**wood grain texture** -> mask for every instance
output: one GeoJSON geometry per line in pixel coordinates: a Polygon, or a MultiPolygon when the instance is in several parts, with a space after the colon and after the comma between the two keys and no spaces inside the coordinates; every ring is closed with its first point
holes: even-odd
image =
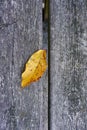
{"type": "Polygon", "coordinates": [[[50,80],[51,88],[51,130],[87,130],[87,1],[85,0],[50,0],[51,16],[51,45],[50,43],[51,49],[51,66],[50,64],[51,70],[51,82],[50,80]]]}
{"type": "Polygon", "coordinates": [[[47,109],[47,73],[36,83],[31,84],[30,87],[28,87],[22,90],[20,85],[21,83],[21,74],[23,71],[24,65],[29,57],[31,56],[31,54],[37,50],[42,48],[42,1],[40,0],[14,0],[0,0],[0,130],[47,130],[47,112],[45,108],[47,109]]]}

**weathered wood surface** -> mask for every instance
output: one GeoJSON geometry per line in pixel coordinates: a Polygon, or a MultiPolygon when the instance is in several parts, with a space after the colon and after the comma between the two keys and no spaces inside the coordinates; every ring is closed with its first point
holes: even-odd
{"type": "Polygon", "coordinates": [[[51,130],[87,130],[87,1],[85,0],[50,0],[51,22],[51,45],[50,43],[51,49],[51,78],[51,82],[50,80],[51,86],[51,130]]]}
{"type": "Polygon", "coordinates": [[[27,0],[29,1],[23,0],[0,0],[0,130],[47,130],[47,92],[47,73],[36,83],[31,84],[30,87],[28,87],[22,90],[20,85],[21,81],[21,74],[23,71],[24,65],[27,60],[32,53],[41,48],[42,48],[42,0],[27,0]]]}

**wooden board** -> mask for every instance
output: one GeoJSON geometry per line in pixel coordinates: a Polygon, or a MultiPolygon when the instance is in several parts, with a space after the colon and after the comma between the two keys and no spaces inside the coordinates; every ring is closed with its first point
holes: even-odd
{"type": "Polygon", "coordinates": [[[51,56],[50,62],[51,60],[50,70],[51,68],[51,79],[50,83],[51,91],[51,113],[50,118],[51,116],[51,120],[50,127],[51,125],[51,130],[87,130],[87,4],[86,0],[77,0],[79,1],[73,0],[50,0],[51,24],[51,42],[50,44],[51,48],[50,52],[51,56]]]}
{"type": "Polygon", "coordinates": [[[8,0],[2,0],[4,1],[0,1],[0,130],[47,130],[47,95],[48,91],[47,78],[47,71],[45,74],[40,80],[36,83],[31,84],[30,87],[28,87],[22,90],[20,85],[21,83],[21,73],[23,72],[25,63],[32,53],[42,48],[42,1],[40,0],[27,0],[29,1],[23,0],[12,0],[6,1],[8,0]]]}

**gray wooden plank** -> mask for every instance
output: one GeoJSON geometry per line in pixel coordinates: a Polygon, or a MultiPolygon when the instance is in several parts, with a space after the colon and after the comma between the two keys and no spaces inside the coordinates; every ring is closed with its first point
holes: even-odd
{"type": "Polygon", "coordinates": [[[50,51],[51,55],[51,66],[50,64],[51,72],[51,82],[50,80],[51,88],[51,122],[50,127],[51,125],[51,130],[87,130],[87,1],[85,0],[50,0],[51,16],[51,41],[50,45],[51,49],[50,51]]]}
{"type": "Polygon", "coordinates": [[[0,130],[47,130],[47,111],[45,110],[45,106],[47,110],[47,90],[43,90],[48,87],[47,86],[47,71],[45,74],[37,83],[33,83],[28,87],[22,90],[20,85],[21,81],[21,74],[23,71],[24,65],[27,60],[31,54],[37,50],[42,48],[42,0],[12,0],[0,0],[0,130]]]}

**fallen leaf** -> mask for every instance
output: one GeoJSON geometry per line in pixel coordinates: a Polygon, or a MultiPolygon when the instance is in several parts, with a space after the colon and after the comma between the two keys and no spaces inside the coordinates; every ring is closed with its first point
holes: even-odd
{"type": "Polygon", "coordinates": [[[23,88],[29,85],[33,82],[38,80],[40,77],[41,79],[41,77],[44,73],[45,72],[47,67],[46,56],[46,50],[40,50],[36,52],[30,57],[30,58],[26,64],[25,70],[22,74],[22,79],[21,84],[22,88],[23,88]]]}

